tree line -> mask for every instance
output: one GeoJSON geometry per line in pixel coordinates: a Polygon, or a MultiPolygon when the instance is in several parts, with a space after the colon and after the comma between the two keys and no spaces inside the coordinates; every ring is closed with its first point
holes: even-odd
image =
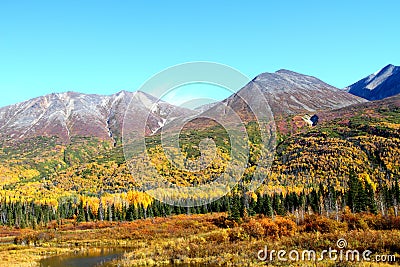
{"type": "Polygon", "coordinates": [[[300,221],[304,219],[305,214],[316,214],[336,217],[338,221],[341,213],[347,208],[353,213],[366,212],[385,216],[391,214],[398,216],[398,209],[400,201],[400,191],[398,179],[391,185],[383,185],[375,189],[368,183],[360,181],[355,175],[351,175],[346,190],[337,190],[331,185],[319,184],[318,188],[304,189],[300,192],[264,194],[261,192],[249,193],[240,185],[229,194],[209,204],[195,207],[187,207],[173,206],[154,200],[148,203],[124,203],[120,205],[107,201],[104,205],[99,194],[100,201],[96,211],[88,203],[73,197],[66,197],[58,199],[58,207],[45,203],[28,202],[21,199],[16,201],[10,201],[8,197],[1,197],[0,202],[0,224],[12,227],[23,228],[30,228],[43,227],[53,220],[62,225],[64,219],[74,219],[75,223],[95,221],[130,221],[155,217],[162,217],[180,214],[201,214],[213,212],[227,212],[229,219],[239,221],[244,217],[262,214],[269,217],[282,216],[290,214],[295,216],[296,220],[300,221]]]}

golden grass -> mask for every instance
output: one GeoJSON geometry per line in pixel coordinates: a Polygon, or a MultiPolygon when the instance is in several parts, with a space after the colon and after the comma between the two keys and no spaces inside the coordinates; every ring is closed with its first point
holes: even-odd
{"type": "MultiPolygon", "coordinates": [[[[18,230],[4,227],[0,229],[0,266],[37,266],[40,259],[53,255],[70,253],[74,251],[84,251],[90,248],[99,247],[127,248],[129,252],[124,254],[122,258],[111,263],[115,266],[155,266],[173,263],[198,264],[209,264],[225,266],[259,266],[263,264],[257,260],[257,252],[266,245],[272,249],[294,249],[301,250],[313,248],[318,251],[336,246],[336,241],[340,238],[345,238],[352,249],[369,249],[375,252],[384,253],[391,253],[400,246],[400,230],[361,230],[326,232],[307,232],[302,228],[281,230],[272,236],[265,236],[260,229],[254,230],[254,226],[270,227],[266,218],[257,218],[241,225],[232,224],[230,228],[222,228],[216,223],[223,214],[214,213],[203,215],[179,215],[166,218],[158,218],[142,220],[131,222],[101,222],[81,223],[77,225],[72,221],[66,221],[56,229],[50,225],[48,229],[30,230],[18,230]],[[16,236],[18,241],[34,240],[28,245],[19,245],[11,244],[16,236]]],[[[283,266],[316,266],[314,262],[292,263],[279,264],[283,266]]],[[[355,263],[347,264],[342,263],[340,266],[390,266],[383,264],[374,264],[355,263]]],[[[286,226],[285,218],[276,218],[274,223],[286,226]]],[[[330,262],[320,262],[317,266],[337,266],[330,262]]],[[[400,255],[396,255],[399,260],[400,255]]]]}
{"type": "Polygon", "coordinates": [[[14,245],[0,245],[0,266],[17,267],[32,267],[39,266],[39,261],[43,258],[60,254],[72,252],[72,250],[67,248],[47,247],[25,247],[14,245]]]}

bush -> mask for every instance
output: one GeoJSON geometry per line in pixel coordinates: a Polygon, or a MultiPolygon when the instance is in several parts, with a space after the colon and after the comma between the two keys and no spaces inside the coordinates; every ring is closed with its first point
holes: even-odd
{"type": "Polygon", "coordinates": [[[220,216],[220,217],[213,219],[212,218],[212,223],[218,227],[221,228],[233,228],[238,226],[238,223],[236,221],[228,219],[226,216],[220,216]]]}
{"type": "Polygon", "coordinates": [[[244,223],[241,225],[245,233],[250,236],[256,238],[262,238],[264,235],[264,229],[261,224],[257,221],[253,219],[250,219],[248,222],[244,223]]]}
{"type": "Polygon", "coordinates": [[[29,233],[18,236],[14,238],[14,244],[19,245],[28,245],[28,246],[32,245],[36,246],[39,245],[44,242],[48,242],[55,238],[55,237],[54,233],[50,232],[41,232],[39,233],[29,233]]]}
{"type": "Polygon", "coordinates": [[[379,230],[399,230],[400,228],[400,217],[395,217],[394,215],[390,215],[386,217],[383,217],[381,220],[381,224],[379,230]]]}
{"type": "Polygon", "coordinates": [[[361,217],[361,215],[363,219],[367,224],[370,229],[378,230],[383,228],[384,222],[383,224],[384,218],[379,214],[380,215],[376,215],[368,213],[369,214],[362,214],[358,215],[361,217]]]}
{"type": "Polygon", "coordinates": [[[356,214],[348,213],[344,213],[343,216],[342,220],[347,223],[349,231],[350,230],[368,230],[369,228],[368,224],[363,220],[363,218],[362,214],[356,214]]]}
{"type": "Polygon", "coordinates": [[[38,236],[34,233],[30,233],[28,234],[22,235],[15,237],[14,242],[14,244],[21,245],[29,245],[27,246],[33,245],[37,246],[39,239],[38,241],[38,236]]]}
{"type": "Polygon", "coordinates": [[[283,236],[290,236],[294,235],[297,230],[297,226],[296,223],[289,219],[288,219],[281,217],[276,217],[275,221],[274,221],[278,227],[279,231],[279,233],[278,231],[280,237],[283,236]]]}
{"type": "Polygon", "coordinates": [[[218,232],[213,232],[209,234],[206,236],[206,240],[209,242],[215,242],[220,243],[224,242],[228,239],[230,239],[230,238],[227,233],[223,230],[219,230],[218,232]]]}
{"type": "Polygon", "coordinates": [[[304,223],[304,230],[307,232],[331,233],[343,231],[347,231],[347,224],[345,223],[338,222],[335,220],[326,217],[318,216],[309,216],[305,218],[304,223]]]}
{"type": "Polygon", "coordinates": [[[279,228],[277,224],[269,218],[264,218],[259,221],[259,222],[264,231],[264,236],[275,238],[279,236],[279,228]]]}
{"type": "Polygon", "coordinates": [[[247,239],[247,235],[243,230],[243,229],[239,227],[234,227],[236,228],[229,229],[228,235],[229,239],[231,242],[240,241],[247,239]]]}

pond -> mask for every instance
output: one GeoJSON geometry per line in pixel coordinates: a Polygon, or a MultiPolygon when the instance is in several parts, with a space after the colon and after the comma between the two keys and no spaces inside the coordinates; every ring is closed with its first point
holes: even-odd
{"type": "MultiPolygon", "coordinates": [[[[67,254],[46,258],[40,261],[40,267],[109,267],[109,262],[115,259],[121,258],[127,250],[120,248],[92,248],[80,252],[72,254],[67,254]]],[[[211,267],[215,265],[197,264],[170,264],[165,267],[202,267],[204,266],[211,267]]]]}
{"type": "Polygon", "coordinates": [[[111,248],[92,248],[87,250],[73,254],[69,254],[51,257],[44,259],[40,261],[40,267],[83,267],[81,266],[90,267],[95,267],[106,266],[106,263],[110,261],[118,258],[122,256],[125,250],[121,249],[111,248]]]}

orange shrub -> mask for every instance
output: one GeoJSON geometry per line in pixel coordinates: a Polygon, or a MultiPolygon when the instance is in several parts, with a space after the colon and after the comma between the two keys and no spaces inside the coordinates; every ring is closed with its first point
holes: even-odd
{"type": "Polygon", "coordinates": [[[206,240],[209,242],[214,242],[221,243],[226,241],[229,237],[228,233],[227,233],[223,231],[219,231],[217,232],[213,232],[207,235],[206,240]]]}
{"type": "Polygon", "coordinates": [[[395,229],[400,230],[400,217],[396,217],[392,215],[388,217],[389,221],[389,225],[392,227],[389,229],[395,229]]]}
{"type": "Polygon", "coordinates": [[[381,220],[378,222],[376,224],[378,230],[399,230],[400,228],[400,217],[395,217],[394,215],[390,215],[388,216],[382,216],[381,220]]]}
{"type": "Polygon", "coordinates": [[[349,230],[357,230],[362,229],[360,230],[365,230],[369,229],[369,228],[368,224],[364,221],[362,214],[344,213],[342,219],[343,221],[347,223],[349,230]]]}
{"type": "Polygon", "coordinates": [[[275,238],[279,236],[279,228],[277,224],[269,218],[264,218],[259,221],[259,222],[264,231],[264,236],[275,238]]]}
{"type": "MultiPolygon", "coordinates": [[[[371,230],[372,229],[378,230],[380,229],[384,229],[384,223],[385,219],[381,214],[375,215],[370,213],[367,213],[363,214],[359,214],[359,218],[362,218],[371,230]]],[[[348,217],[347,215],[346,220],[348,217]]]]}
{"type": "Polygon", "coordinates": [[[14,238],[14,244],[21,245],[32,245],[36,246],[42,244],[43,242],[47,242],[54,239],[55,237],[54,233],[52,232],[30,232],[32,233],[22,234],[14,238]]]}
{"type": "Polygon", "coordinates": [[[241,225],[244,231],[250,236],[256,238],[260,238],[264,236],[264,229],[261,224],[257,221],[253,219],[250,219],[248,222],[244,223],[241,225]]]}
{"type": "Polygon", "coordinates": [[[343,231],[347,231],[347,223],[343,222],[343,223],[337,221],[323,216],[309,216],[305,218],[304,223],[304,230],[307,232],[331,233],[343,231]]]}
{"type": "Polygon", "coordinates": [[[275,222],[278,227],[279,231],[279,236],[292,236],[297,231],[297,227],[296,223],[289,219],[288,219],[281,217],[276,217],[274,222],[275,222]]]}
{"type": "Polygon", "coordinates": [[[223,228],[233,228],[238,226],[238,223],[236,221],[228,219],[226,216],[220,216],[216,218],[214,218],[212,219],[212,223],[218,227],[223,228]]]}

